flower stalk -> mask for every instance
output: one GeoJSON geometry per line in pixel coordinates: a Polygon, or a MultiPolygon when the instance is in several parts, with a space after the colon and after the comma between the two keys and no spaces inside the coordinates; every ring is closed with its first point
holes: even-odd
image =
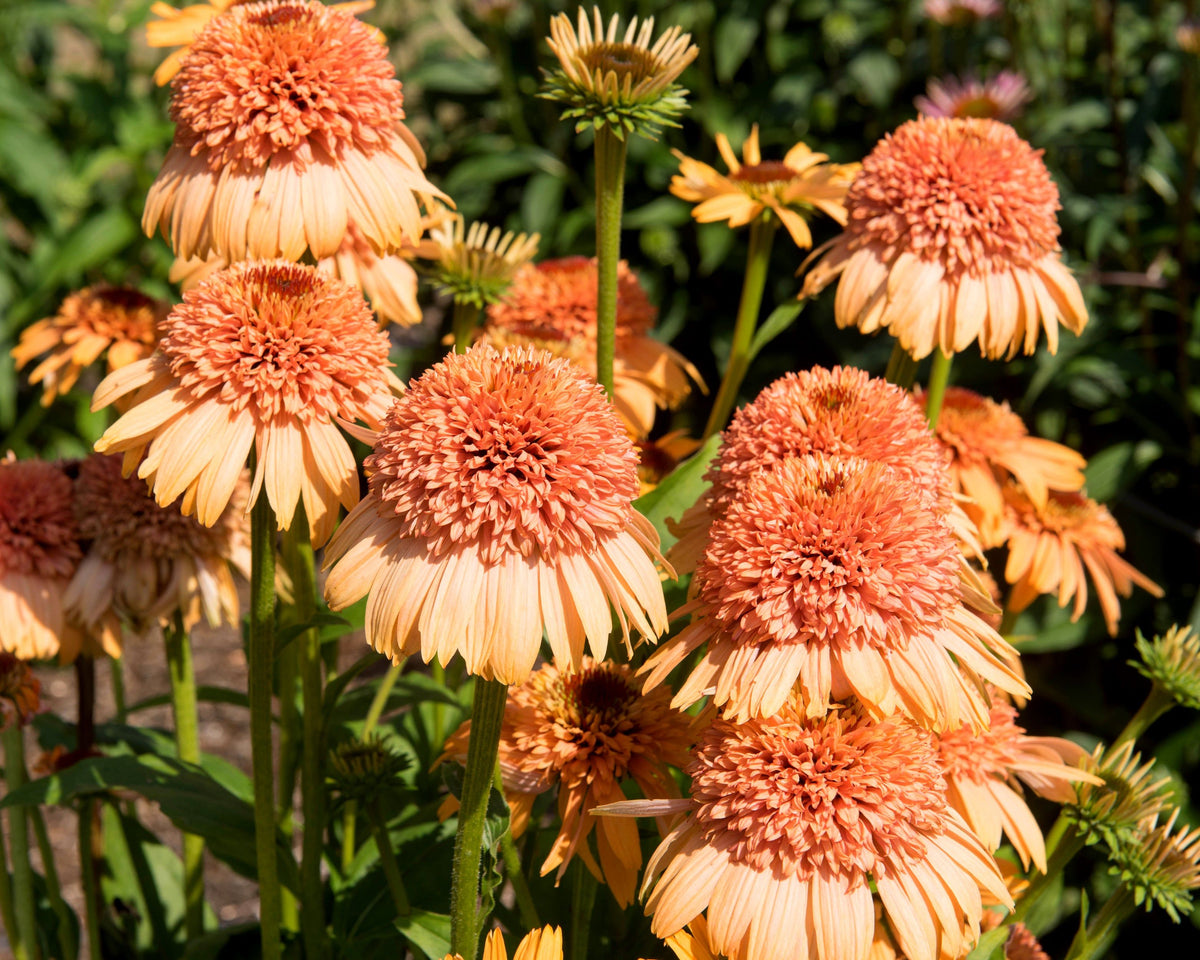
{"type": "MultiPolygon", "coordinates": [[[[377,724],[396,681],[403,667],[402,662],[391,666],[381,680],[365,717],[360,739],[365,741],[370,738],[377,724]]],[[[357,799],[348,799],[345,804],[343,815],[343,837],[341,863],[343,874],[349,874],[356,850],[355,839],[358,808],[357,799]]]]}
{"type": "Polygon", "coordinates": [[[1122,883],[1111,895],[1091,921],[1077,932],[1066,955],[1065,960],[1094,960],[1105,955],[1118,934],[1120,926],[1131,916],[1136,908],[1135,893],[1127,883],[1122,883]]]}
{"type": "Polygon", "coordinates": [[[926,396],[926,415],[931,429],[936,429],[939,420],[954,355],[945,353],[939,349],[933,352],[932,362],[926,396]]]}
{"type": "MultiPolygon", "coordinates": [[[[28,812],[23,805],[14,805],[9,811],[10,843],[12,852],[13,882],[13,902],[18,938],[26,958],[34,960],[38,957],[36,917],[28,825],[28,812]]],[[[22,787],[27,779],[24,758],[23,730],[20,722],[9,723],[2,735],[6,784],[10,793],[22,787]]]]}
{"type": "Polygon", "coordinates": [[[452,328],[454,340],[454,348],[456,353],[465,353],[471,344],[480,312],[479,305],[455,298],[452,319],[452,328]]]}
{"type": "Polygon", "coordinates": [[[102,960],[99,915],[99,892],[97,880],[97,868],[93,846],[94,838],[94,829],[97,812],[97,800],[89,799],[83,802],[79,810],[78,832],[81,880],[85,910],[85,927],[87,938],[89,960],[102,960]]]}
{"type": "Polygon", "coordinates": [[[917,362],[907,350],[897,340],[894,344],[885,373],[885,379],[889,382],[906,389],[911,389],[917,370],[917,362]]]}
{"type": "Polygon", "coordinates": [[[391,847],[390,837],[379,800],[375,798],[367,803],[367,809],[381,863],[398,916],[405,917],[411,913],[411,907],[395,855],[391,847]]]}
{"type": "Polygon", "coordinates": [[[598,883],[581,859],[576,861],[574,869],[574,879],[571,902],[571,934],[568,950],[568,960],[586,960],[589,944],[591,920],[596,898],[598,883]]]}
{"type": "Polygon", "coordinates": [[[627,141],[607,125],[601,125],[595,132],[596,196],[596,247],[598,278],[597,295],[597,363],[596,378],[611,398],[613,392],[613,365],[615,349],[618,268],[620,257],[620,238],[623,204],[627,141]]]}

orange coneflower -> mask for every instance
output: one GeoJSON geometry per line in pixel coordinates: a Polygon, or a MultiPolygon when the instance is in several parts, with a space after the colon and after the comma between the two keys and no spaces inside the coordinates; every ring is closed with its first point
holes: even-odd
{"type": "Polygon", "coordinates": [[[0,650],[0,732],[15,724],[23,727],[34,717],[40,706],[40,682],[26,662],[11,652],[0,650]]]}
{"type": "MultiPolygon", "coordinates": [[[[513,956],[513,960],[563,960],[563,953],[561,928],[548,925],[524,935],[513,956]]],[[[507,960],[507,951],[501,931],[497,929],[489,933],[485,942],[481,960],[507,960]]],[[[447,954],[443,960],[463,960],[459,954],[447,954]]]]}
{"type": "Polygon", "coordinates": [[[825,713],[834,701],[854,693],[873,716],[883,717],[899,712],[935,729],[986,725],[987,707],[976,686],[984,678],[1019,696],[1029,691],[1010,665],[1016,654],[987,624],[963,606],[960,582],[961,556],[948,524],[930,508],[911,479],[881,463],[816,455],[786,459],[752,477],[710,531],[707,548],[693,578],[693,598],[672,615],[695,614],[692,622],[651,656],[644,666],[649,690],[662,681],[671,670],[707,642],[707,649],[672,702],[683,707],[709,694],[728,716],[741,720],[771,715],[783,707],[798,684],[803,707],[811,717],[825,713]]]}
{"type": "Polygon", "coordinates": [[[937,744],[946,779],[948,803],[959,812],[988,849],[995,852],[1000,846],[1002,832],[1006,834],[1027,870],[1031,861],[1039,871],[1046,871],[1046,852],[1042,832],[1020,792],[1019,779],[1041,796],[1062,804],[1076,801],[1075,782],[1104,783],[1079,765],[1089,754],[1078,745],[1060,737],[1031,737],[1016,723],[1017,709],[993,692],[987,730],[976,733],[965,727],[938,735],[937,744]]]}
{"type": "Polygon", "coordinates": [[[718,133],[715,141],[729,172],[728,176],[718,173],[713,167],[688,157],[677,150],[673,152],[680,162],[680,172],[672,178],[670,189],[674,195],[696,204],[691,214],[700,224],[726,220],[731,228],[744,226],[769,211],[786,227],[797,247],[809,248],[813,240],[805,218],[818,209],[844,226],[847,216],[842,201],[858,169],[858,164],[843,165],[828,163],[828,155],[815,152],[803,143],[798,143],[787,152],[782,161],[762,161],[756,123],[743,146],[743,161],[739,162],[724,134],[718,133]]]}
{"type": "Polygon", "coordinates": [[[388,342],[358,291],[307,266],[277,261],[240,263],[187,292],[165,322],[158,353],[114,373],[98,386],[93,406],[96,410],[131,392],[134,405],[96,442],[98,452],[124,452],[126,469],[149,481],[159,505],[166,506],[182,496],[181,511],[212,527],[230,501],[252,448],[256,459],[250,505],[264,487],[281,529],[287,529],[302,498],[314,546],[326,541],[336,522],[339,503],[350,509],[358,500],[358,467],[334,420],[381,422],[389,404],[388,342]]]}
{"type": "Polygon", "coordinates": [[[30,372],[31,384],[43,383],[42,405],[49,405],[57,395],[64,395],[75,385],[82,371],[106,353],[109,372],[150,355],[154,349],[159,327],[169,309],[167,304],[128,288],[99,285],[86,288],[66,297],[55,315],[38,321],[22,332],[20,342],[11,351],[18,370],[34,358],[48,352],[48,356],[30,372]]]}
{"type": "Polygon", "coordinates": [[[43,659],[55,655],[69,628],[64,621],[63,594],[81,556],[72,504],[72,481],[55,465],[36,460],[18,461],[10,454],[0,461],[0,646],[23,660],[43,659]]]}
{"type": "Polygon", "coordinates": [[[987,358],[1011,357],[1021,348],[1032,354],[1044,326],[1050,351],[1057,350],[1059,322],[1077,334],[1088,320],[1078,283],[1060,260],[1057,189],[1039,155],[1007,125],[990,119],[923,118],[905,123],[877,144],[846,195],[847,227],[808,274],[801,296],[811,296],[841,275],[834,308],[839,326],[858,326],[865,334],[885,328],[917,360],[938,348],[947,356],[964,349],[975,339],[987,358]]]}
{"type": "Polygon", "coordinates": [[[985,549],[1004,543],[1005,505],[1002,484],[1008,476],[1014,477],[1034,504],[1044,506],[1050,489],[1067,492],[1078,491],[1084,484],[1085,458],[1062,444],[1029,435],[1024,422],[1006,403],[1000,404],[965,388],[950,387],[945,390],[942,410],[935,429],[937,436],[953,453],[949,472],[957,489],[970,499],[966,509],[978,528],[985,549]]]}
{"type": "Polygon", "coordinates": [[[1005,578],[1012,586],[1007,606],[1014,613],[1025,609],[1038,595],[1057,593],[1059,606],[1064,608],[1074,598],[1071,621],[1079,620],[1086,607],[1088,593],[1084,570],[1091,576],[1110,636],[1116,635],[1120,613],[1118,596],[1129,597],[1135,584],[1159,598],[1164,594],[1160,587],[1117,554],[1126,547],[1123,533],[1107,508],[1081,493],[1051,491],[1044,506],[1038,507],[1020,487],[1010,481],[1003,490],[1008,514],[1006,536],[1008,547],[1005,578]]]}
{"type": "MultiPolygon", "coordinates": [[[[608,885],[619,905],[631,904],[642,860],[636,825],[625,819],[595,818],[590,811],[598,805],[626,799],[620,781],[632,777],[646,798],[678,797],[678,792],[667,766],[684,767],[692,741],[690,717],[671,708],[668,688],[642,695],[629,666],[584,658],[579,672],[563,673],[554,664],[546,664],[509,692],[500,736],[499,761],[511,812],[514,838],[524,833],[536,796],[557,786],[560,829],[540,872],[543,876],[556,870],[559,882],[572,858],[578,854],[591,872],[608,885]],[[595,826],[599,864],[587,843],[595,826]]],[[[468,720],[446,743],[443,756],[466,757],[471,724],[468,720]]]]}
{"type": "Polygon", "coordinates": [[[331,607],[339,609],[369,593],[365,625],[369,644],[395,659],[414,652],[446,663],[458,651],[471,673],[508,683],[522,683],[534,665],[544,630],[558,663],[578,670],[586,638],[597,659],[605,653],[614,608],[627,641],[629,621],[646,637],[656,637],[666,629],[665,603],[653,559],[659,558],[657,533],[630,505],[638,490],[636,453],[600,387],[568,361],[528,348],[497,352],[484,344],[448,357],[425,373],[393,406],[365,467],[370,476],[369,493],[341,526],[326,553],[333,565],[324,588],[331,607]]]}
{"type": "Polygon", "coordinates": [[[984,81],[971,74],[960,77],[931,78],[927,85],[927,95],[915,98],[915,105],[922,115],[933,117],[964,117],[987,118],[1003,121],[1012,120],[1022,112],[1024,106],[1034,95],[1023,75],[1012,71],[1003,71],[984,81]]]}
{"type": "Polygon", "coordinates": [[[211,625],[238,623],[239,602],[232,570],[249,577],[250,555],[246,502],[249,484],[245,471],[228,505],[211,528],[180,512],[178,504],[158,506],[145,481],[135,476],[122,477],[121,457],[94,454],[81,463],[75,486],[75,508],[80,536],[89,546],[64,597],[69,615],[84,625],[108,655],[119,656],[124,625],[136,636],[146,635],[178,611],[187,630],[203,619],[211,625]]]}
{"type": "Polygon", "coordinates": [[[207,257],[211,252],[232,262],[250,258],[298,259],[308,250],[316,259],[335,255],[351,221],[379,254],[421,238],[421,203],[440,193],[423,175],[424,152],[403,123],[401,86],[375,33],[348,13],[314,1],[269,0],[235,7],[212,19],[195,39],[172,84],[171,114],[176,124],[175,140],[147,199],[142,222],[148,235],[161,227],[178,257],[207,257]]]}
{"type": "MultiPolygon", "coordinates": [[[[569,357],[594,375],[597,326],[597,266],[595,258],[572,256],[525,266],[518,271],[505,298],[488,307],[483,337],[501,345],[528,342],[569,357]]],[[[645,437],[652,429],[657,408],[675,407],[690,393],[689,376],[703,387],[698,371],[679,352],[649,336],[657,315],[635,275],[622,260],[618,268],[613,405],[638,436],[645,437]]]]}
{"type": "Polygon", "coordinates": [[[978,935],[983,892],[1012,906],[995,861],[947,801],[936,750],[928,734],[900,720],[874,722],[849,707],[812,719],[788,704],[776,716],[740,725],[718,718],[704,735],[686,772],[691,776],[690,798],[677,801],[627,801],[599,812],[607,814],[664,814],[687,811],[688,815],[663,841],[648,864],[644,889],[655,935],[669,937],[706,909],[708,936],[714,949],[731,960],[773,960],[778,957],[862,960],[870,948],[875,921],[871,886],[873,880],[898,943],[910,960],[960,956],[978,935]]]}

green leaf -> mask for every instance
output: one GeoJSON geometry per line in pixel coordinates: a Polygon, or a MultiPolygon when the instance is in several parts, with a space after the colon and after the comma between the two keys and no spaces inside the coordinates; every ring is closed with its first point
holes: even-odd
{"type": "MultiPolygon", "coordinates": [[[[290,643],[310,630],[325,627],[334,626],[351,627],[350,622],[342,617],[324,611],[315,613],[311,619],[304,623],[288,625],[279,629],[276,634],[276,641],[275,652],[276,656],[290,643]]],[[[341,633],[330,639],[340,639],[341,633]]]]}
{"type": "Polygon", "coordinates": [[[1161,456],[1162,448],[1152,440],[1143,440],[1139,442],[1128,441],[1111,446],[1090,458],[1085,471],[1088,496],[1102,502],[1110,501],[1129,488],[1145,470],[1161,456]]]}
{"type": "MultiPolygon", "coordinates": [[[[248,707],[248,698],[245,691],[216,685],[197,685],[196,690],[197,699],[202,702],[217,703],[244,707],[248,707]]],[[[126,708],[127,715],[145,710],[170,704],[172,699],[170,694],[161,694],[141,700],[126,708]]]]}
{"type": "Polygon", "coordinates": [[[884,107],[892,100],[900,80],[900,69],[895,59],[881,50],[870,50],[857,55],[847,66],[846,71],[864,100],[875,107],[884,107]]]}
{"type": "Polygon", "coordinates": [[[526,185],[521,204],[521,216],[523,227],[526,232],[535,232],[547,237],[555,227],[562,210],[562,203],[565,184],[561,177],[551,173],[538,173],[531,177],[526,185]]]}
{"type": "Polygon", "coordinates": [[[327,720],[348,685],[366,669],[378,663],[385,658],[372,651],[363,655],[348,668],[340,673],[326,685],[323,699],[322,708],[327,720]]]}
{"type": "Polygon", "coordinates": [[[696,502],[710,485],[703,477],[720,446],[720,435],[716,434],[708,439],[694,455],[682,463],[657,486],[634,502],[634,506],[653,523],[659,534],[663,551],[667,550],[677,539],[666,526],[666,519],[679,519],[685,511],[696,502]]]}
{"type": "Polygon", "coordinates": [[[450,936],[451,918],[447,915],[421,910],[414,910],[406,917],[395,920],[396,929],[415,947],[419,949],[429,957],[442,957],[451,954],[450,936]]]}
{"type": "Polygon", "coordinates": [[[776,308],[756,330],[750,346],[748,362],[752,361],[763,348],[772,340],[788,329],[795,321],[803,309],[805,301],[797,301],[784,304],[776,308]]]}
{"type": "Polygon", "coordinates": [[[757,19],[733,14],[729,14],[721,19],[714,29],[714,41],[713,45],[714,63],[717,77],[721,84],[728,84],[734,75],[750,53],[759,34],[760,26],[757,19]]]}
{"type": "Polygon", "coordinates": [[[982,934],[976,946],[967,956],[966,960],[989,960],[989,958],[1003,956],[1003,947],[1011,930],[1008,926],[1001,926],[982,934]]]}

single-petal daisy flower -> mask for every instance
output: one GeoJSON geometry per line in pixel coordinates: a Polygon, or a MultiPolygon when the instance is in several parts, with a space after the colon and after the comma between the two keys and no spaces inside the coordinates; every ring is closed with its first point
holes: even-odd
{"type": "MultiPolygon", "coordinates": [[[[1006,512],[1002,485],[1010,476],[1016,480],[1033,503],[1040,506],[1046,503],[1051,489],[1066,492],[1078,491],[1083,487],[1085,460],[1079,453],[1061,444],[1029,435],[1023,420],[1006,403],[999,403],[965,388],[948,387],[944,394],[942,410],[935,429],[938,439],[951,450],[950,475],[956,488],[969,499],[965,508],[979,530],[984,548],[991,548],[1003,544],[1006,512]]],[[[918,401],[924,402],[924,394],[917,392],[918,401]]]]}
{"type": "Polygon", "coordinates": [[[45,659],[58,653],[64,634],[70,631],[64,619],[63,594],[80,558],[70,479],[58,466],[36,460],[18,461],[11,454],[0,461],[0,625],[0,650],[11,652],[23,660],[45,659]]]}
{"type": "Polygon", "coordinates": [[[540,234],[513,234],[481,222],[472,223],[468,229],[461,215],[453,214],[432,230],[420,253],[433,260],[433,275],[437,284],[457,301],[467,302],[478,308],[502,300],[518,271],[536,255],[540,234]]]}
{"type": "MultiPolygon", "coordinates": [[[[684,767],[692,741],[692,719],[671,707],[669,688],[642,694],[629,666],[584,658],[579,672],[565,673],[552,664],[546,664],[509,692],[500,736],[499,761],[511,814],[514,838],[524,833],[536,797],[557,786],[560,830],[541,869],[541,876],[556,871],[556,882],[561,880],[571,859],[577,854],[597,878],[608,885],[619,906],[631,904],[642,860],[636,825],[628,819],[594,818],[591,811],[595,806],[626,799],[620,782],[632,778],[646,798],[678,797],[678,792],[667,766],[684,767]],[[598,864],[587,841],[595,827],[598,864]]],[[[443,757],[466,758],[470,729],[470,720],[446,741],[443,757]]]]}
{"type": "Polygon", "coordinates": [[[763,161],[759,150],[758,127],[756,123],[742,148],[743,160],[739,162],[723,132],[716,135],[717,147],[729,171],[725,176],[710,166],[673,150],[680,163],[679,173],[672,178],[670,189],[675,196],[695,204],[691,214],[700,224],[726,220],[731,228],[743,226],[770,211],[786,228],[794,243],[801,248],[812,247],[812,238],[806,219],[818,210],[845,226],[846,214],[842,200],[858,169],[858,164],[841,165],[830,163],[827,155],[815,152],[803,143],[798,143],[787,152],[782,161],[763,161]]]}
{"type": "Polygon", "coordinates": [[[1057,593],[1060,608],[1073,601],[1071,620],[1076,622],[1086,609],[1088,592],[1084,569],[1090,575],[1110,635],[1116,636],[1120,614],[1118,595],[1129,598],[1135,584],[1159,598],[1164,590],[1118,555],[1125,547],[1124,534],[1106,507],[1080,493],[1051,491],[1044,506],[1038,507],[1019,486],[1011,482],[1003,488],[1008,515],[1006,536],[1008,552],[1004,578],[1012,586],[1007,605],[1012,612],[1020,612],[1040,595],[1057,593]]]}
{"type": "Polygon", "coordinates": [[[597,659],[604,656],[615,610],[627,643],[630,620],[642,635],[655,638],[666,629],[665,603],[654,561],[659,559],[657,533],[630,504],[638,491],[636,452],[601,388],[569,362],[531,349],[497,351],[480,344],[465,354],[451,355],[427,371],[394,403],[365,467],[370,477],[368,494],[338,530],[327,551],[326,599],[338,610],[367,594],[366,631],[368,643],[395,660],[412,653],[444,663],[460,652],[470,673],[507,683],[523,683],[532,668],[544,634],[563,669],[579,669],[586,639],[597,659]]]}
{"type": "Polygon", "coordinates": [[[705,910],[709,938],[714,950],[732,960],[774,960],[779,957],[867,960],[874,928],[873,881],[899,946],[910,960],[936,960],[940,956],[960,956],[978,936],[983,891],[1011,907],[1012,902],[991,856],[947,801],[936,750],[928,734],[900,720],[873,721],[847,707],[813,719],[787,704],[776,716],[739,725],[719,718],[703,736],[686,771],[691,778],[690,797],[679,801],[628,801],[598,811],[602,814],[689,813],[661,844],[648,865],[643,890],[653,933],[667,938],[705,910]]]}
{"type": "Polygon", "coordinates": [[[946,779],[948,803],[959,812],[988,849],[995,852],[1000,847],[1002,830],[1008,837],[1026,870],[1031,862],[1039,871],[1046,872],[1045,842],[1040,828],[1020,792],[1020,780],[1041,796],[1059,803],[1073,803],[1076,797],[1074,783],[1100,784],[1104,782],[1079,766],[1090,758],[1083,748],[1061,737],[1031,737],[1016,723],[1017,709],[993,692],[987,730],[974,732],[965,726],[937,736],[936,740],[946,779]]]}
{"type": "Polygon", "coordinates": [[[171,504],[182,495],[181,510],[209,527],[217,522],[233,495],[252,449],[256,457],[249,507],[264,488],[281,529],[287,529],[302,498],[313,544],[322,545],[336,524],[339,503],[349,509],[359,500],[357,465],[334,420],[361,421],[377,427],[391,402],[390,385],[400,386],[387,370],[388,341],[357,290],[310,267],[280,261],[239,263],[188,292],[167,318],[158,352],[107,377],[96,390],[93,410],[131,393],[133,406],[96,442],[97,451],[125,453],[124,469],[148,481],[160,506],[171,504]]]}
{"type": "Polygon", "coordinates": [[[6,730],[14,723],[21,727],[28,724],[40,707],[40,682],[26,662],[11,652],[0,650],[0,731],[6,730]]]}
{"type": "Polygon", "coordinates": [[[169,309],[167,304],[128,288],[101,285],[86,288],[66,297],[55,315],[38,321],[22,332],[19,343],[11,352],[18,369],[42,354],[50,354],[29,373],[30,384],[43,383],[42,404],[48,406],[56,396],[65,395],[76,383],[82,371],[106,354],[108,373],[153,353],[159,328],[169,309]]]}
{"type": "MultiPolygon", "coordinates": [[[[597,327],[597,266],[594,258],[574,256],[527,265],[518,271],[505,298],[488,306],[483,337],[497,346],[528,342],[568,357],[594,374],[597,327]]],[[[625,261],[619,263],[614,371],[614,405],[637,436],[644,437],[652,430],[657,409],[677,407],[690,391],[689,377],[703,387],[698,371],[679,352],[649,336],[658,313],[625,261]]]]}
{"type": "Polygon", "coordinates": [[[203,620],[213,626],[238,623],[239,605],[233,570],[249,577],[250,555],[248,525],[245,506],[249,485],[246,473],[214,526],[208,527],[181,513],[177,504],[158,506],[144,480],[134,476],[122,477],[121,457],[95,454],[81,462],[75,485],[75,508],[80,538],[88,545],[64,598],[69,616],[86,627],[109,655],[119,656],[125,626],[137,637],[152,632],[179,611],[188,630],[203,620]]]}
{"type": "Polygon", "coordinates": [[[298,259],[308,250],[317,259],[336,254],[352,221],[375,252],[382,253],[419,240],[422,229],[420,204],[442,194],[423,176],[424,152],[403,123],[401,86],[376,34],[348,12],[310,0],[269,0],[235,7],[216,17],[198,34],[172,83],[171,115],[176,124],[175,140],[147,199],[141,224],[149,235],[161,227],[176,255],[186,259],[215,253],[231,262],[254,258],[298,259]]]}
{"type": "Polygon", "coordinates": [[[881,463],[816,454],[786,459],[752,477],[711,530],[708,545],[693,578],[692,599],[672,615],[694,614],[693,621],[652,655],[642,668],[651,690],[694,651],[708,645],[672,702],[686,707],[706,695],[731,718],[741,720],[772,715],[784,706],[798,685],[802,708],[815,717],[830,709],[832,702],[854,694],[870,714],[882,718],[898,712],[936,729],[986,725],[988,707],[977,687],[985,679],[1014,694],[1027,695],[1028,689],[1011,665],[1016,654],[986,623],[963,606],[960,579],[961,556],[949,526],[925,502],[909,478],[881,463]]]}
{"type": "Polygon", "coordinates": [[[880,141],[866,159],[845,200],[848,228],[830,244],[807,275],[801,296],[812,296],[840,276],[834,310],[839,327],[857,326],[864,334],[887,329],[914,358],[921,359],[936,348],[949,357],[977,340],[982,354],[990,358],[1011,357],[1020,349],[1032,354],[1044,327],[1050,352],[1057,350],[1059,324],[1078,334],[1088,318],[1079,285],[1060,259],[1057,190],[1040,156],[1012,128],[995,120],[925,117],[906,123],[880,141]]]}
{"type": "MultiPolygon", "coordinates": [[[[548,925],[524,935],[513,956],[513,960],[563,960],[563,952],[561,928],[548,925]]],[[[500,929],[495,929],[489,933],[485,941],[481,960],[508,960],[507,950],[500,929]]],[[[459,954],[447,954],[444,960],[463,960],[459,954]]]]}
{"type": "Polygon", "coordinates": [[[1011,71],[1002,71],[994,77],[984,81],[972,76],[930,79],[927,86],[927,95],[915,98],[915,105],[922,115],[932,117],[963,117],[986,118],[1007,122],[1020,115],[1026,103],[1033,99],[1033,93],[1022,74],[1011,71]]]}

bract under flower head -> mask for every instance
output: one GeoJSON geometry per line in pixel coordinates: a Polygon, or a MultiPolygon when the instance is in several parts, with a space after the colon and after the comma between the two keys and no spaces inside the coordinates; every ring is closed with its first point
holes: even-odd
{"type": "Polygon", "coordinates": [[[317,258],[335,255],[352,220],[376,253],[399,249],[405,240],[415,244],[422,231],[420,204],[441,193],[422,174],[424,153],[404,124],[400,84],[375,33],[348,13],[312,0],[266,0],[236,7],[213,19],[198,35],[172,84],[171,114],[176,123],[175,141],[147,198],[142,224],[148,235],[161,227],[178,257],[189,258],[215,254],[233,262],[249,258],[299,259],[307,249],[317,258]]]}
{"type": "Polygon", "coordinates": [[[125,469],[148,481],[160,506],[170,504],[182,495],[181,510],[207,526],[216,523],[232,496],[252,448],[257,458],[249,502],[252,506],[264,486],[281,529],[288,528],[302,498],[314,545],[323,544],[336,522],[339,503],[350,509],[358,500],[358,472],[350,448],[333,421],[337,419],[379,425],[391,400],[387,357],[388,343],[358,291],[307,266],[276,261],[239,263],[188,292],[166,321],[158,353],[112,374],[98,386],[93,405],[96,410],[131,392],[134,406],[97,441],[97,451],[125,453],[125,469]]]}
{"type": "Polygon", "coordinates": [[[994,120],[924,117],[904,124],[877,144],[846,194],[847,227],[808,274],[801,296],[811,296],[840,276],[834,311],[839,327],[857,326],[864,334],[887,329],[916,360],[939,348],[946,356],[963,350],[977,340],[984,356],[995,358],[1034,352],[1044,327],[1050,352],[1057,350],[1059,324],[1078,334],[1088,316],[1078,283],[1059,259],[1058,192],[1040,156],[1007,125],[994,120]]]}
{"type": "Polygon", "coordinates": [[[691,798],[680,803],[633,801],[600,812],[613,814],[686,810],[691,814],[664,839],[648,866],[644,889],[650,891],[646,905],[655,935],[669,937],[706,909],[708,939],[714,950],[733,960],[770,960],[781,956],[830,960],[866,960],[876,919],[869,880],[873,880],[901,949],[913,960],[960,955],[978,937],[983,890],[1004,904],[1012,903],[991,857],[946,800],[935,748],[927,734],[902,721],[874,722],[848,708],[811,719],[787,705],[777,716],[740,725],[719,718],[703,736],[689,767],[691,798]]]}
{"type": "Polygon", "coordinates": [[[1029,691],[1008,663],[1015,655],[993,629],[962,606],[959,577],[961,559],[949,525],[928,506],[911,480],[880,462],[812,455],[785,459],[752,477],[713,528],[693,581],[693,598],[673,615],[696,614],[693,622],[660,648],[643,666],[650,690],[693,651],[707,643],[707,649],[672,703],[687,706],[709,693],[726,714],[740,720],[773,715],[798,688],[802,706],[810,716],[822,715],[836,701],[854,693],[873,716],[884,717],[898,712],[936,729],[985,725],[988,713],[976,686],[984,678],[1020,696],[1029,691]],[[962,675],[951,654],[969,671],[962,675]]]}
{"type": "Polygon", "coordinates": [[[371,476],[368,495],[340,528],[328,550],[327,600],[337,610],[369,593],[366,628],[368,643],[394,658],[419,651],[425,660],[462,654],[469,672],[508,683],[521,683],[533,667],[544,630],[559,663],[578,669],[586,637],[596,657],[603,657],[614,608],[627,640],[629,621],[645,636],[656,637],[666,628],[664,599],[653,561],[659,557],[654,527],[630,506],[638,490],[636,453],[601,389],[569,362],[529,348],[497,352],[482,344],[433,366],[394,404],[365,467],[371,476]]]}

